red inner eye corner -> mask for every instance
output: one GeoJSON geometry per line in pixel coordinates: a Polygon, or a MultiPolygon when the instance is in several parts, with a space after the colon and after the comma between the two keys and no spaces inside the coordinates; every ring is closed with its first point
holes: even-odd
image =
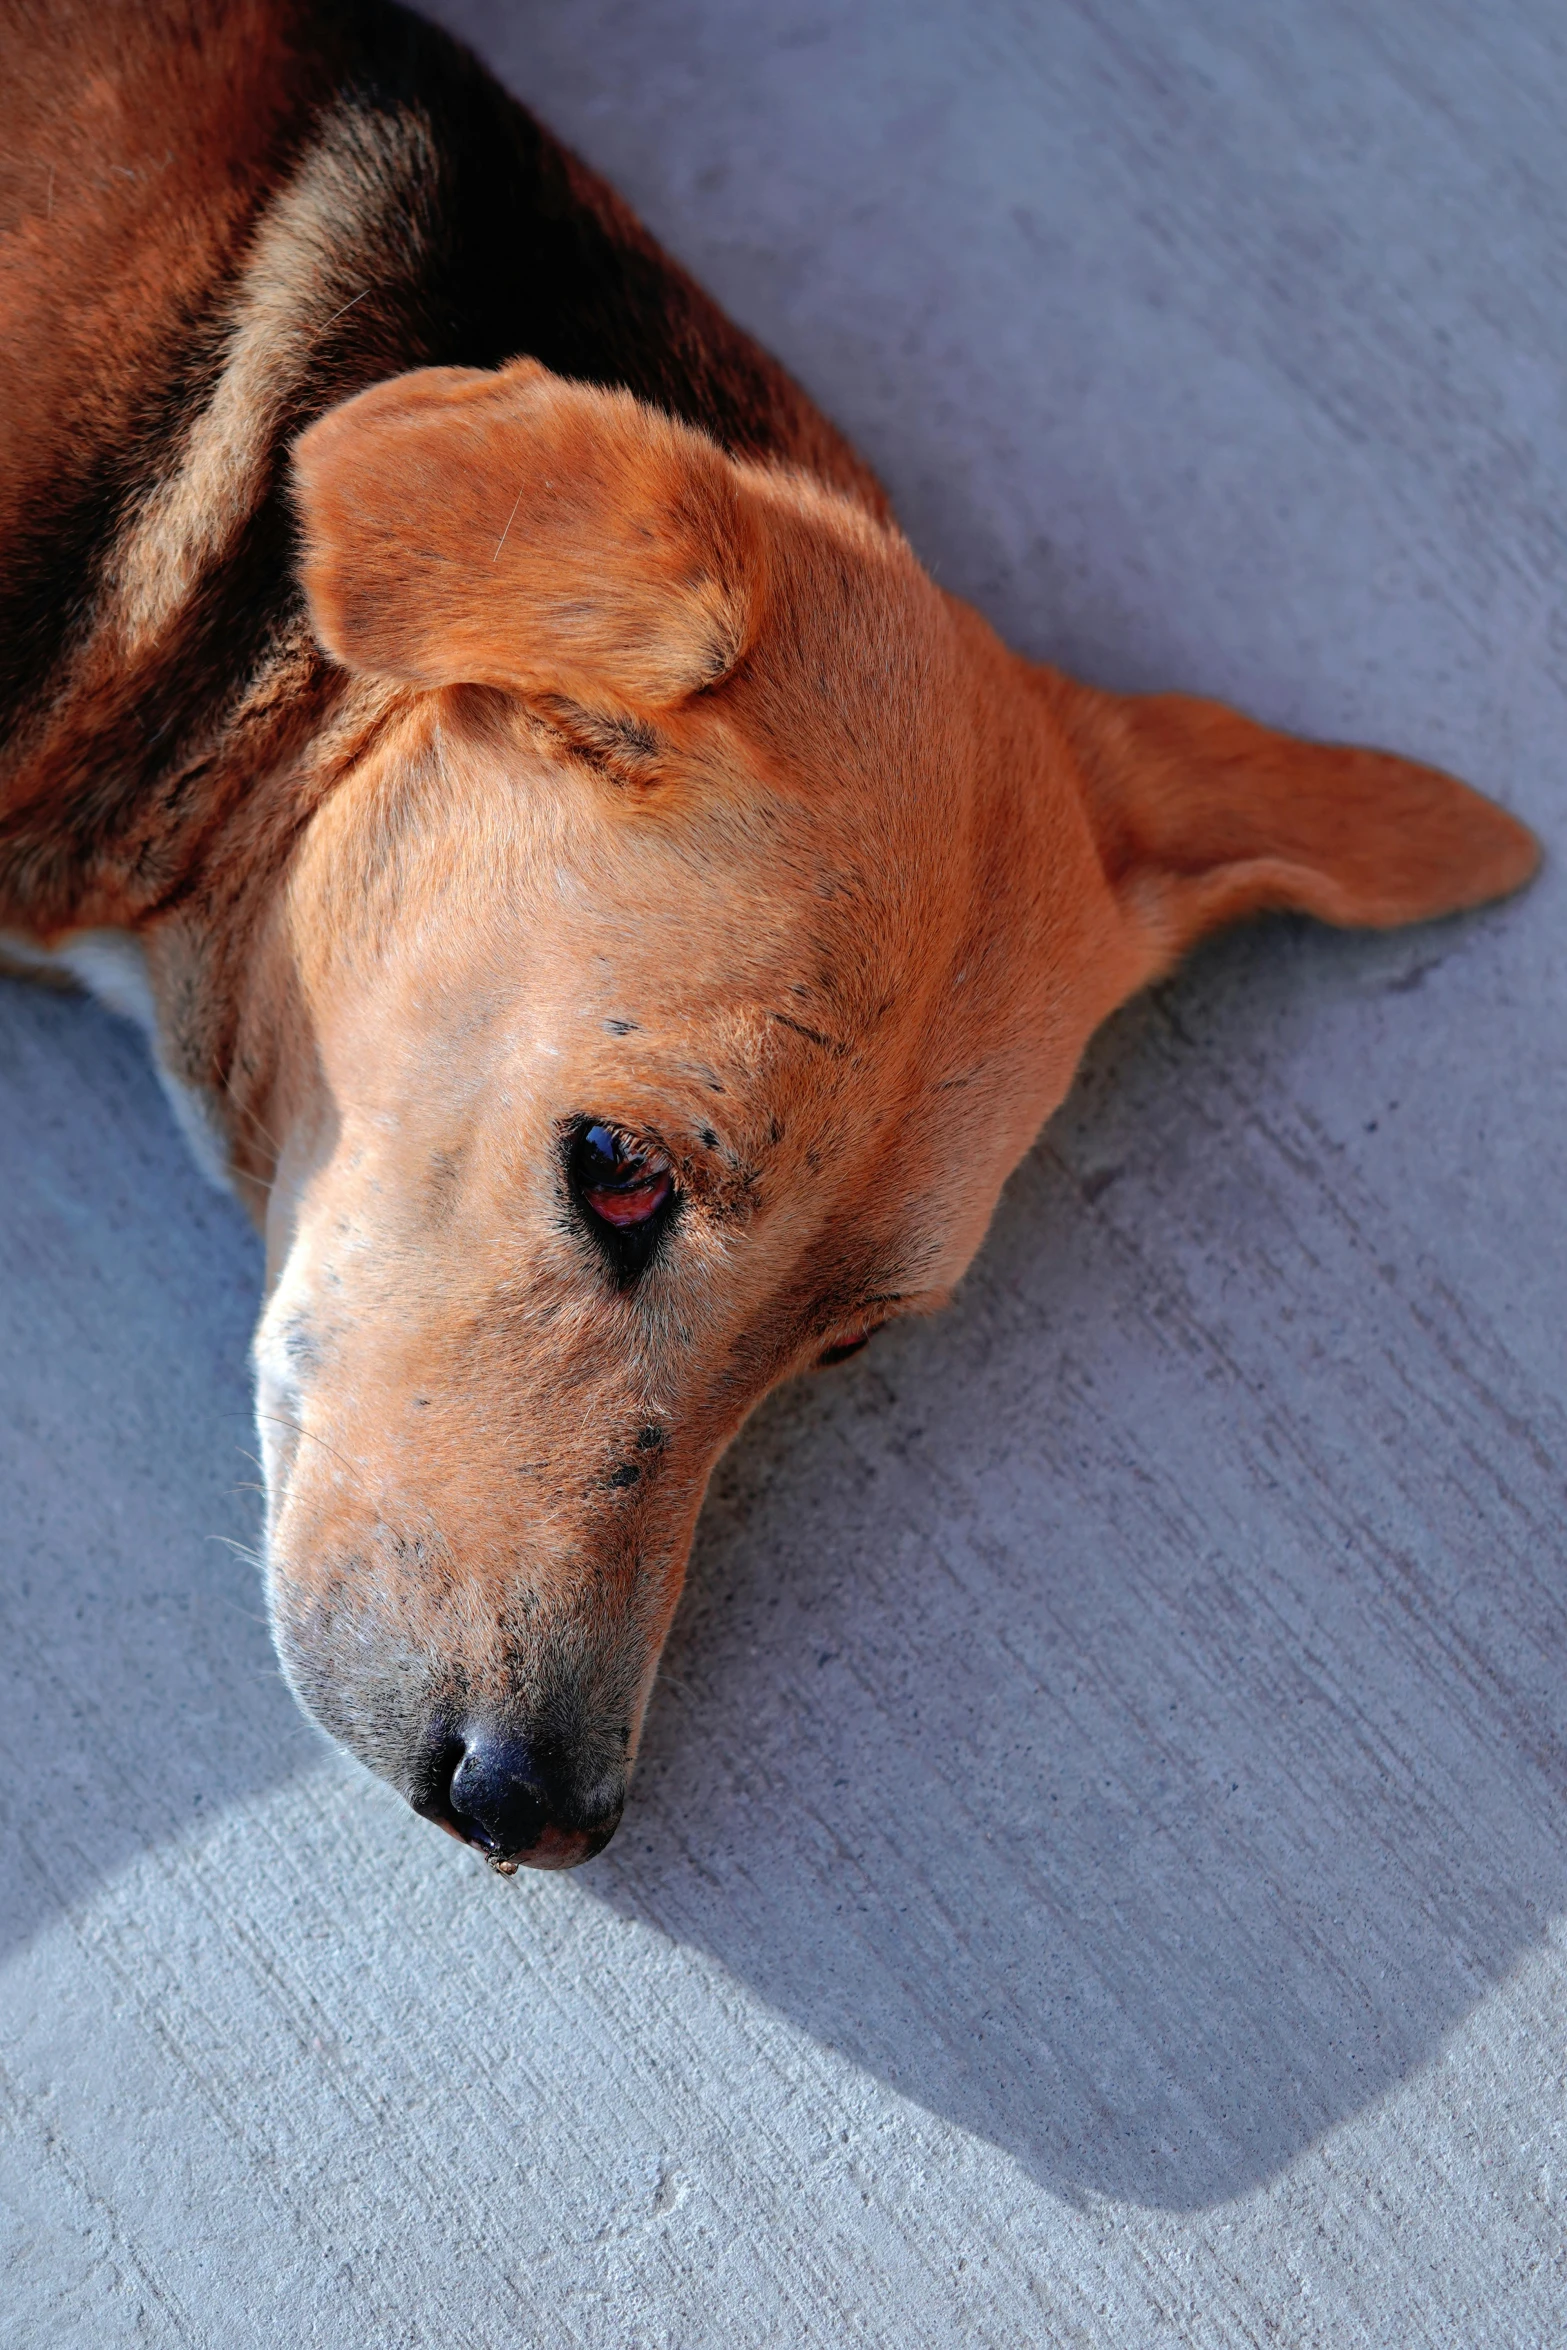
{"type": "Polygon", "coordinates": [[[633,1227],[647,1221],[661,1209],[670,1195],[673,1180],[669,1170],[648,1167],[629,1172],[626,1179],[612,1186],[587,1187],[583,1195],[594,1214],[606,1223],[618,1229],[633,1227]]]}

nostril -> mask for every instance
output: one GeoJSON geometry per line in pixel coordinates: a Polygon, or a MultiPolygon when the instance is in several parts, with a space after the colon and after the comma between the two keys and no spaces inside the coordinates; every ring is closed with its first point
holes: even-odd
{"type": "Polygon", "coordinates": [[[449,1781],[447,1811],[467,1840],[502,1861],[534,1847],[548,1823],[550,1807],[530,1749],[520,1740],[480,1735],[469,1737],[449,1781]]]}
{"type": "Polygon", "coordinates": [[[465,1740],[439,1726],[421,1747],[412,1775],[412,1782],[406,1791],[411,1805],[419,1814],[467,1842],[468,1826],[454,1816],[451,1800],[452,1783],[465,1757],[465,1740]]]}

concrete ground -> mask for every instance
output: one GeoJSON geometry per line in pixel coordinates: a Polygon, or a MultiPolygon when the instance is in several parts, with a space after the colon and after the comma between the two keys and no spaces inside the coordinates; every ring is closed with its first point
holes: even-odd
{"type": "MultiPolygon", "coordinates": [[[[1541,2346],[1567,2340],[1567,1678],[1564,1662],[1563,884],[1560,863],[1516,906],[1379,941],[1273,923],[1224,943],[1118,1021],[1010,1192],[956,1310],[766,1408],[718,1476],[622,1834],[581,1876],[498,1881],[313,1736],[277,1680],[257,1602],[245,1350],[258,1264],[248,1232],[187,1165],[132,1036],[87,1006],[8,985],[0,995],[0,1814],[0,2337],[9,2345],[645,2346],[1037,2345],[1541,2346]]],[[[1567,25],[1556,0],[834,0],[448,4],[448,13],[824,400],[884,470],[919,548],[1021,645],[1113,682],[1211,690],[1303,730],[1381,740],[1468,774],[1561,841],[1566,772],[1567,25]]]]}

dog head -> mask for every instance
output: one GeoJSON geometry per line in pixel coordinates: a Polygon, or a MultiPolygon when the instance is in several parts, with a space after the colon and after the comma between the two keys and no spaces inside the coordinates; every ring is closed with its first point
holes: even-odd
{"type": "Polygon", "coordinates": [[[499,1864],[569,1865],[612,1833],[710,1469],[751,1408],[781,1378],[856,1348],[881,1321],[941,1303],[972,1257],[1006,1176],[1064,1092],[1094,1025],[1207,927],[1260,905],[1299,905],[1338,921],[1396,922],[1484,898],[1524,878],[1534,846],[1512,821],[1446,777],[1371,753],[1310,750],[1207,704],[1100,696],[1010,655],[976,614],[938,591],[894,528],[792,471],[747,465],[628,396],[564,383],[527,361],[493,374],[434,369],[385,383],[324,418],[296,450],[304,584],[325,647],[383,692],[379,730],[304,833],[267,952],[284,976],[267,999],[287,1037],[264,1117],[279,1146],[268,1227],[273,1282],[257,1345],[271,1600],[281,1655],[306,1706],[365,1761],[499,1864]]]}

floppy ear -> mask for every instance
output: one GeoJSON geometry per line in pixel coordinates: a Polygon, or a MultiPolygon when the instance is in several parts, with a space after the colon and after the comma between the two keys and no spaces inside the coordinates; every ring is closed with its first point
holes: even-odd
{"type": "Polygon", "coordinates": [[[1436,770],[1375,750],[1311,744],[1268,729],[1222,705],[1176,695],[1114,697],[1051,675],[1050,690],[1070,739],[1099,856],[1152,978],[1206,932],[1257,911],[1293,909],[1341,926],[1393,927],[1483,903],[1519,887],[1538,868],[1539,844],[1522,824],[1472,789],[1436,770]]]}
{"type": "Polygon", "coordinates": [[[745,647],[756,586],[754,532],[733,466],[713,443],[630,396],[562,380],[529,359],[496,371],[428,368],[376,385],[319,419],[294,446],[294,488],[304,539],[301,578],[323,646],[347,667],[428,687],[470,682],[595,702],[607,695],[636,707],[665,708],[722,677],[745,647]]]}

